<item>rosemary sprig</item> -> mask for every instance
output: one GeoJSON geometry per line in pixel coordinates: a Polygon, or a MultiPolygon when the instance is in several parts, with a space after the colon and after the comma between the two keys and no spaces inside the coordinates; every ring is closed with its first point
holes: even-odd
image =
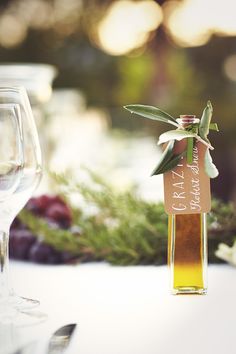
{"type": "MultiPolygon", "coordinates": [[[[145,201],[139,198],[135,190],[118,193],[98,175],[88,171],[92,183],[78,183],[72,176],[52,174],[53,181],[60,195],[66,197],[68,203],[73,193],[73,201],[76,196],[83,197],[87,207],[93,206],[96,210],[96,214],[88,215],[79,205],[71,206],[73,213],[73,226],[71,230],[65,230],[54,228],[47,224],[47,221],[32,214],[25,209],[20,213],[19,218],[38,238],[51,245],[58,250],[68,251],[79,260],[103,260],[113,264],[125,265],[134,264],[166,264],[167,236],[167,216],[164,210],[163,203],[156,203],[145,201]],[[82,232],[78,233],[73,231],[77,225],[82,232]]],[[[219,243],[223,242],[232,246],[236,233],[236,215],[234,205],[213,199],[211,211],[208,218],[209,250],[209,262],[221,262],[214,254],[219,243]]]]}

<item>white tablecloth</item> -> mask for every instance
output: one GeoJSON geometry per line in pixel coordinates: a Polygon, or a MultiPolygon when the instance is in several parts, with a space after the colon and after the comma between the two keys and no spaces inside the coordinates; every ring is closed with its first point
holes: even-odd
{"type": "Polygon", "coordinates": [[[105,264],[87,264],[72,266],[43,266],[17,262],[12,262],[11,267],[12,279],[15,290],[20,294],[28,297],[40,299],[41,305],[38,311],[48,314],[48,319],[43,323],[27,327],[1,326],[0,331],[1,338],[0,354],[8,354],[12,349],[32,340],[46,338],[59,326],[69,323],[78,323],[77,329],[70,346],[67,350],[68,354],[181,354],[223,354],[236,354],[236,269],[226,265],[210,266],[208,273],[209,292],[207,296],[171,296],[168,289],[169,277],[167,267],[144,266],[126,267],[116,267],[105,264]]]}

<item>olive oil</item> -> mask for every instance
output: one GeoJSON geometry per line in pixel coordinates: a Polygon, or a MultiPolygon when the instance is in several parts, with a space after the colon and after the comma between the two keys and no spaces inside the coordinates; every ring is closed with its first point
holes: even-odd
{"type": "Polygon", "coordinates": [[[165,211],[169,215],[168,254],[168,260],[171,271],[171,288],[173,294],[206,294],[206,282],[207,258],[207,237],[206,214],[211,210],[210,178],[214,178],[218,176],[218,171],[211,158],[209,150],[213,148],[207,137],[210,129],[218,131],[217,123],[210,123],[213,111],[213,109],[210,101],[208,101],[200,119],[191,114],[180,115],[180,118],[176,119],[167,113],[162,111],[158,107],[139,105],[129,105],[124,107],[131,112],[149,119],[156,120],[174,125],[178,129],[168,131],[162,134],[159,138],[158,144],[164,144],[164,150],[159,162],[155,169],[153,170],[152,175],[164,174],[164,199],[165,211]]]}
{"type": "MultiPolygon", "coordinates": [[[[168,233],[168,261],[171,272],[171,290],[173,294],[205,294],[207,289],[206,282],[207,256],[207,236],[206,213],[198,213],[196,210],[196,213],[186,213],[169,214],[168,233]]],[[[193,196],[196,195],[200,202],[199,194],[200,195],[199,160],[196,166],[193,160],[191,165],[185,163],[185,168],[182,172],[186,184],[186,166],[193,169],[193,176],[189,178],[190,184],[191,203],[194,203],[193,207],[196,207],[193,196]]],[[[184,127],[200,121],[194,116],[188,115],[184,115],[176,121],[184,127]]],[[[174,175],[174,182],[176,182],[176,176],[174,175]]],[[[178,164],[180,168],[184,165],[178,164]]],[[[182,197],[180,193],[176,196],[182,197]]],[[[177,170],[179,175],[181,171],[177,170]]],[[[175,185],[180,185],[180,183],[176,183],[175,185]]],[[[173,173],[177,174],[174,169],[173,173]]],[[[185,196],[185,193],[181,193],[185,196]]],[[[184,200],[184,198],[179,200],[184,200]]]]}
{"type": "Polygon", "coordinates": [[[206,294],[206,275],[207,253],[206,249],[207,245],[206,228],[206,214],[180,214],[178,215],[169,215],[168,238],[168,260],[171,271],[171,289],[174,294],[206,294]]]}

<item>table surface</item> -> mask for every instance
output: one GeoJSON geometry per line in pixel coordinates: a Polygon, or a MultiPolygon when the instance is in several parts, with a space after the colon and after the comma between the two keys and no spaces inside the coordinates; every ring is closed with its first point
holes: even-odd
{"type": "Polygon", "coordinates": [[[209,265],[208,276],[209,290],[207,296],[173,296],[168,293],[169,275],[167,267],[163,266],[143,266],[121,267],[113,266],[103,263],[95,263],[70,266],[43,266],[17,262],[11,262],[12,283],[17,293],[28,297],[40,299],[42,305],[36,310],[49,315],[46,321],[36,325],[15,327],[11,324],[0,325],[0,354],[6,354],[11,353],[13,349],[35,339],[46,339],[60,326],[69,323],[78,323],[77,329],[66,354],[165,354],[174,353],[179,354],[220,353],[235,354],[236,350],[235,338],[236,288],[236,269],[227,265],[209,265]]]}

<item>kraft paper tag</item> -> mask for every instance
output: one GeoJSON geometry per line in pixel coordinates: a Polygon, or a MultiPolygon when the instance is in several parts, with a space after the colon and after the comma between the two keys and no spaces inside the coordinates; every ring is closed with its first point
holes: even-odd
{"type": "MultiPolygon", "coordinates": [[[[200,142],[196,142],[193,149],[193,162],[191,165],[187,164],[186,157],[182,157],[178,165],[170,171],[164,173],[164,200],[166,213],[171,214],[187,214],[206,213],[210,211],[211,207],[210,178],[205,172],[204,167],[204,159],[206,148],[207,147],[200,142]]],[[[175,143],[174,152],[179,154],[186,149],[187,139],[175,143]]]]}

